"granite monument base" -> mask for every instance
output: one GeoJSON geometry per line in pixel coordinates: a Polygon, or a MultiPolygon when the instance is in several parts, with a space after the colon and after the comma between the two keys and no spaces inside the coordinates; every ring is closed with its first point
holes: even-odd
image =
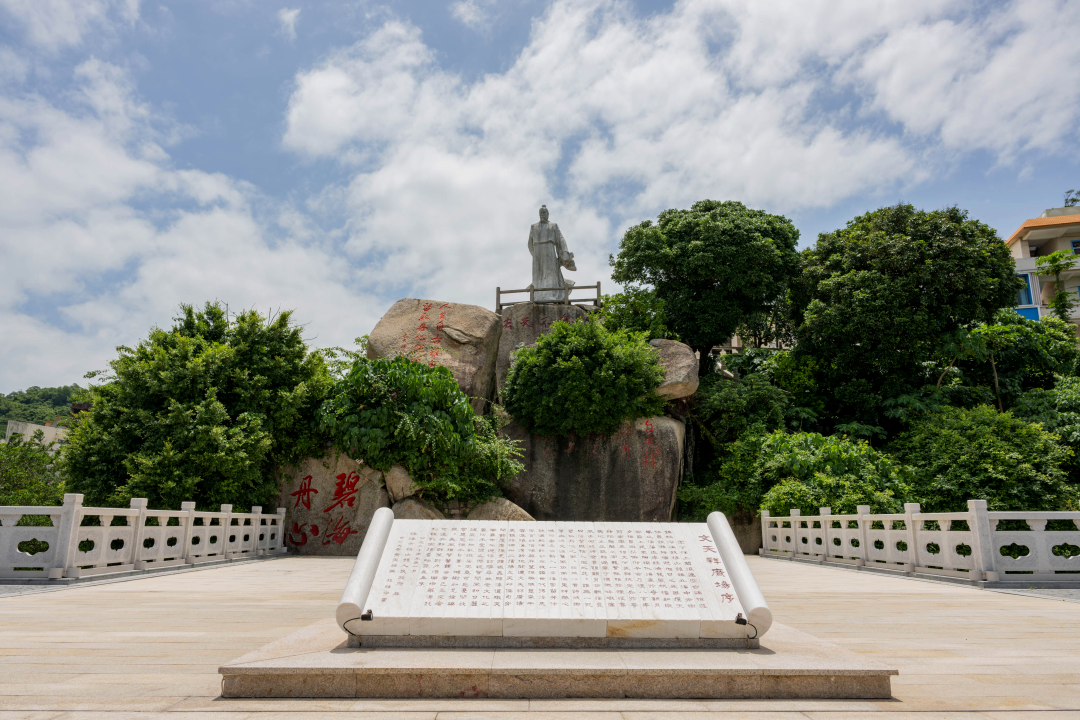
{"type": "Polygon", "coordinates": [[[618,698],[879,699],[891,697],[891,678],[897,671],[796,630],[775,623],[756,649],[645,649],[409,648],[351,648],[333,619],[322,620],[221,667],[223,697],[234,698],[318,697],[323,698],[618,698]]]}

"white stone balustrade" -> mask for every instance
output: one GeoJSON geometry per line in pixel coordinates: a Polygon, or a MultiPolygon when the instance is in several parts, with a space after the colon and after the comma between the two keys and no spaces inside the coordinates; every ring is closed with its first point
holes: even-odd
{"type": "Polygon", "coordinates": [[[906,503],[902,514],[871,514],[869,506],[858,506],[856,514],[833,515],[830,508],[822,508],[817,516],[802,516],[799,510],[792,509],[789,516],[772,517],[767,510],[762,512],[762,556],[814,560],[920,574],[959,577],[973,582],[1010,580],[1067,581],[1080,580],[1080,512],[989,512],[985,500],[968,500],[968,512],[944,513],[922,513],[918,503],[906,503]],[[1001,521],[1024,521],[1030,530],[997,530],[1001,521]],[[1072,522],[1072,529],[1046,531],[1047,522],[1052,520],[1072,522]],[[954,523],[963,526],[968,529],[954,529],[954,523]]]}
{"type": "Polygon", "coordinates": [[[261,507],[252,507],[250,513],[234,513],[231,505],[222,505],[219,512],[195,511],[195,502],[183,502],[179,511],[147,509],[147,499],[131,499],[129,508],[99,508],[82,506],[82,494],[65,494],[63,506],[0,506],[0,578],[29,578],[58,579],[147,570],[285,553],[284,521],[285,508],[278,508],[275,514],[264,514],[261,507]],[[50,526],[17,526],[23,516],[48,516],[51,522],[50,526]],[[96,524],[83,524],[87,518],[97,518],[96,524]],[[31,554],[24,550],[40,550],[43,542],[48,548],[31,554]],[[37,540],[36,548],[24,543],[37,540]]]}

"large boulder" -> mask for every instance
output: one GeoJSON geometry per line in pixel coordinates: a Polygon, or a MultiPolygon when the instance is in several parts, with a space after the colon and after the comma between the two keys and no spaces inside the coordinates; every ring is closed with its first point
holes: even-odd
{"type": "Polygon", "coordinates": [[[444,514],[436,508],[413,497],[409,497],[394,504],[392,509],[395,519],[405,519],[438,520],[445,519],[444,514]]]}
{"type": "Polygon", "coordinates": [[[677,341],[666,339],[654,339],[649,343],[657,349],[665,374],[664,381],[655,393],[672,400],[692,396],[699,387],[698,359],[693,350],[687,345],[677,341]]]}
{"type": "Polygon", "coordinates": [[[501,430],[504,435],[521,443],[525,468],[506,488],[506,497],[538,520],[583,521],[668,521],[672,518],[678,481],[681,475],[685,427],[682,422],[666,417],[652,417],[624,423],[613,436],[546,438],[528,435],[515,420],[501,430]]]}
{"type": "Polygon", "coordinates": [[[440,365],[450,369],[477,412],[483,412],[489,400],[493,398],[495,389],[495,370],[501,325],[499,316],[489,310],[478,306],[423,299],[403,299],[396,302],[379,321],[368,337],[367,354],[370,359],[409,355],[432,366],[440,365]]]}
{"type": "Polygon", "coordinates": [[[325,458],[305,458],[298,467],[284,469],[281,474],[283,480],[279,505],[287,509],[285,525],[286,541],[291,551],[306,555],[357,555],[372,517],[377,509],[390,506],[388,495],[382,487],[382,474],[342,454],[332,450],[325,458]]]}
{"type": "Polygon", "coordinates": [[[573,322],[586,316],[589,312],[578,305],[568,305],[521,302],[504,308],[501,321],[501,335],[499,340],[496,370],[497,387],[502,388],[511,364],[511,354],[520,344],[531,345],[541,335],[547,333],[553,323],[559,320],[573,322]]]}
{"type": "Polygon", "coordinates": [[[468,520],[511,521],[534,521],[533,517],[517,505],[502,497],[498,497],[477,506],[470,511],[466,518],[468,520]]]}
{"type": "Polygon", "coordinates": [[[391,501],[395,503],[416,493],[418,489],[408,472],[407,469],[399,465],[394,465],[387,472],[384,479],[387,492],[391,501]]]}

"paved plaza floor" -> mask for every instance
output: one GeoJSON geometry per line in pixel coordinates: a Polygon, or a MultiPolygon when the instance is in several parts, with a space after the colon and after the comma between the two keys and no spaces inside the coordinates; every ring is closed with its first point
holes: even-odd
{"type": "Polygon", "coordinates": [[[219,665],[333,613],[352,562],[349,558],[289,558],[106,583],[0,596],[0,720],[71,718],[154,718],[216,720],[298,718],[493,719],[515,717],[650,720],[685,718],[819,719],[906,718],[1080,720],[1080,603],[1070,596],[1032,596],[755,558],[749,562],[778,621],[899,669],[890,701],[660,700],[220,700],[219,665]]]}

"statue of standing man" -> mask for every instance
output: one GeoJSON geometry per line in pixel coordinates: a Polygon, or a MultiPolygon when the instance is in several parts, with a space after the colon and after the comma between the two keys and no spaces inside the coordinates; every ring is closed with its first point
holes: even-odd
{"type": "Polygon", "coordinates": [[[575,281],[563,280],[562,267],[575,272],[574,254],[567,250],[566,243],[557,224],[549,222],[549,214],[545,204],[540,209],[540,222],[531,225],[528,246],[533,258],[532,269],[532,288],[563,288],[555,291],[534,292],[535,301],[558,302],[566,302],[569,298],[570,291],[575,281]]]}

